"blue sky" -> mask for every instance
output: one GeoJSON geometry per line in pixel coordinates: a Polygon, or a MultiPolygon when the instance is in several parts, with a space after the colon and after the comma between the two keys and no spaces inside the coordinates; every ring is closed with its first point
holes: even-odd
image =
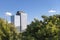
{"type": "MultiPolygon", "coordinates": [[[[47,15],[47,16],[55,14],[59,14],[60,12],[60,0],[0,0],[0,16],[1,18],[5,18],[5,13],[8,12],[13,13],[11,14],[15,15],[17,11],[24,10],[28,15],[28,22],[29,24],[32,20],[33,21],[34,18],[39,18],[37,19],[41,20],[41,16],[43,15],[47,15]]],[[[10,21],[10,17],[7,17],[8,21],[10,21]]]]}

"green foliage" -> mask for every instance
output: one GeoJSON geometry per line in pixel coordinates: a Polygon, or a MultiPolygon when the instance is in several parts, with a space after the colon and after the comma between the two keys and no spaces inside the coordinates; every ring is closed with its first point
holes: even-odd
{"type": "Polygon", "coordinates": [[[60,15],[54,15],[52,16],[48,16],[48,17],[46,16],[42,16],[43,20],[44,21],[40,21],[36,19],[33,20],[35,21],[32,21],[30,25],[29,24],[25,32],[21,33],[23,34],[23,40],[60,40],[60,15]]]}
{"type": "Polygon", "coordinates": [[[6,22],[4,19],[0,18],[0,40],[19,40],[20,39],[19,36],[20,34],[16,32],[16,29],[13,24],[6,22]]]}
{"type": "Polygon", "coordinates": [[[43,20],[42,22],[40,19],[40,21],[37,19],[33,19],[35,20],[30,23],[32,24],[27,25],[27,27],[26,31],[25,31],[21,33],[17,33],[16,29],[13,24],[7,22],[3,19],[0,18],[0,40],[60,40],[60,15],[54,15],[52,16],[42,16],[43,20]]]}

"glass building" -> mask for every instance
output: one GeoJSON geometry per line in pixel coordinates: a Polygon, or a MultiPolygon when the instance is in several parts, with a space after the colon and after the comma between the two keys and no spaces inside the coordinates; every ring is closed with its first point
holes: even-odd
{"type": "Polygon", "coordinates": [[[27,14],[26,13],[22,11],[19,11],[15,14],[17,15],[12,15],[11,18],[11,23],[13,23],[17,29],[18,32],[22,32],[25,31],[26,27],[27,29],[27,14]]]}

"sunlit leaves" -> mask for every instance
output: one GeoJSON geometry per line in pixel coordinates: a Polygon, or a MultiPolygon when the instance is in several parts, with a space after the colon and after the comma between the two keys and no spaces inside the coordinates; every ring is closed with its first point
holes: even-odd
{"type": "Polygon", "coordinates": [[[0,20],[0,40],[18,40],[22,38],[18,37],[21,35],[18,33],[17,33],[16,29],[13,24],[9,23],[3,19],[1,17],[0,20]]]}

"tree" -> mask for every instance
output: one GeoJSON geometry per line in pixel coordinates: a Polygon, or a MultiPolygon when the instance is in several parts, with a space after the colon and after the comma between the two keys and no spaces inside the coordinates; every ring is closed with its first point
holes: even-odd
{"type": "Polygon", "coordinates": [[[8,21],[3,20],[5,19],[0,18],[0,40],[19,40],[21,38],[18,38],[19,36],[18,37],[19,33],[17,33],[16,29],[12,23],[8,23],[8,21]]]}
{"type": "Polygon", "coordinates": [[[48,16],[48,17],[46,16],[42,16],[43,20],[42,22],[40,19],[40,21],[36,19],[33,19],[35,20],[30,23],[32,24],[29,24],[25,32],[22,33],[23,37],[22,38],[27,40],[31,40],[29,39],[34,40],[60,40],[60,15],[54,15],[52,16],[48,16]]]}

